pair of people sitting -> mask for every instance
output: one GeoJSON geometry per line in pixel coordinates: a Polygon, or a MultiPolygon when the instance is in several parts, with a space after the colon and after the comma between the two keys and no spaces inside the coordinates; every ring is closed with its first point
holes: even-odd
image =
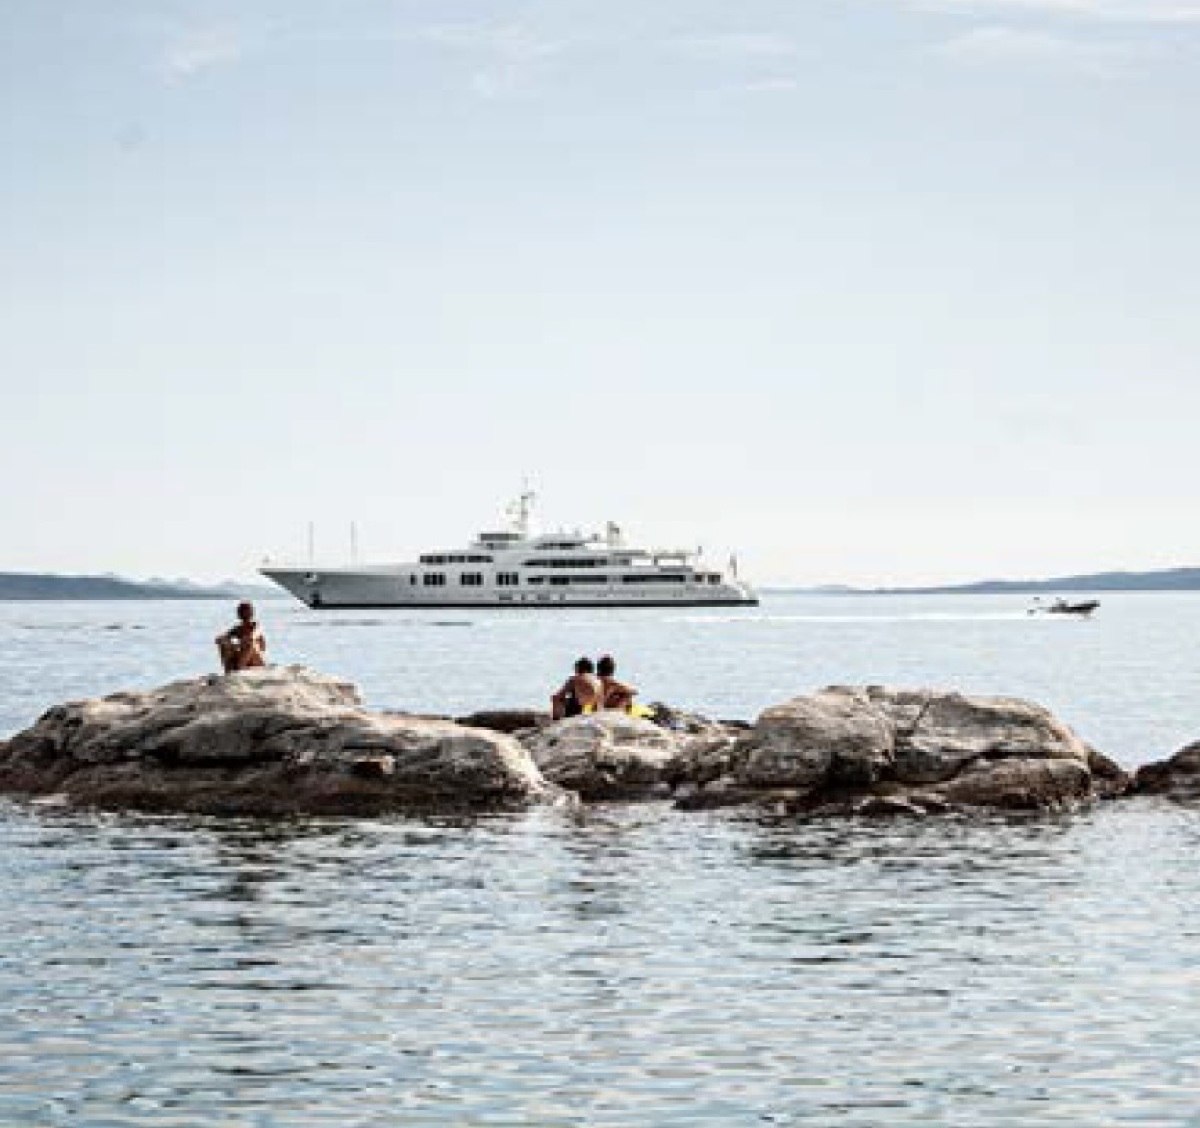
{"type": "Polygon", "coordinates": [[[551,698],[552,716],[554,720],[605,710],[634,711],[635,688],[618,680],[615,675],[615,660],[609,655],[604,655],[594,665],[590,658],[582,657],[576,661],[573,674],[551,698]]]}

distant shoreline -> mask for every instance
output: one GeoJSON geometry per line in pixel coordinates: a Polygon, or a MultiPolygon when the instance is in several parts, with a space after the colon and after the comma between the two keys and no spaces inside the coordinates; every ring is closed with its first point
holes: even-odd
{"type": "MultiPolygon", "coordinates": [[[[772,585],[758,589],[764,594],[786,594],[867,596],[890,595],[1041,595],[1200,591],[1200,567],[1184,567],[1142,572],[1103,572],[1041,579],[993,580],[926,586],[858,587],[847,585],[772,585]]],[[[153,580],[140,581],[111,576],[0,572],[0,602],[142,600],[221,600],[245,598],[275,600],[286,598],[285,594],[270,587],[231,581],[225,584],[204,585],[186,581],[153,580]]]]}
{"type": "Polygon", "coordinates": [[[270,588],[236,584],[206,586],[183,581],[136,581],[113,576],[61,575],[53,574],[0,572],[0,600],[4,602],[146,600],[224,600],[248,597],[266,599],[278,598],[270,588]]]}
{"type": "Polygon", "coordinates": [[[1037,579],[1003,580],[997,579],[944,585],[881,587],[870,588],[835,585],[812,587],[777,587],[760,589],[765,592],[804,592],[808,594],[841,595],[922,595],[1087,594],[1142,592],[1200,591],[1200,567],[1180,567],[1160,570],[1103,572],[1037,579]]]}

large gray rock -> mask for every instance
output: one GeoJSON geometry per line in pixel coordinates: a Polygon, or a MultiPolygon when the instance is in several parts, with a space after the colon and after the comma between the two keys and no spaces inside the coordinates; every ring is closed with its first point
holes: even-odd
{"type": "Polygon", "coordinates": [[[685,714],[691,721],[674,729],[617,711],[606,711],[566,719],[518,734],[547,780],[579,795],[584,801],[667,798],[684,786],[691,789],[727,776],[732,766],[732,753],[742,728],[685,714]]]}
{"type": "Polygon", "coordinates": [[[878,779],[893,762],[894,731],[887,719],[864,695],[835,688],[807,697],[800,697],[765,710],[751,730],[737,742],[735,776],[739,786],[768,788],[791,787],[806,789],[835,782],[868,784],[878,779]]]}
{"type": "Polygon", "coordinates": [[[834,687],[769,708],[733,747],[728,773],[685,797],[689,807],[755,800],[758,793],[772,805],[784,801],[794,809],[827,813],[894,813],[912,810],[937,811],[966,807],[1051,808],[1123,790],[1127,777],[1042,706],[1015,698],[974,696],[938,691],[870,687],[834,687]]]}
{"type": "Polygon", "coordinates": [[[0,747],[0,789],[33,794],[60,793],[70,800],[101,805],[204,812],[289,813],[492,807],[565,800],[561,790],[546,782],[523,747],[513,737],[438,720],[366,712],[353,686],[297,667],[259,669],[174,683],[155,690],[76,702],[51,709],[33,726],[0,747]]]}
{"type": "Polygon", "coordinates": [[[546,779],[589,800],[665,797],[677,781],[686,744],[679,736],[648,721],[615,711],[602,712],[564,719],[522,736],[523,742],[546,779]]]}
{"type": "Polygon", "coordinates": [[[911,691],[869,686],[864,695],[891,724],[895,737],[894,777],[903,782],[917,784],[942,782],[954,778],[966,767],[980,760],[1022,759],[1069,760],[1087,765],[1092,750],[1070,729],[1040,705],[1016,698],[975,696],[943,691],[911,691]]]}

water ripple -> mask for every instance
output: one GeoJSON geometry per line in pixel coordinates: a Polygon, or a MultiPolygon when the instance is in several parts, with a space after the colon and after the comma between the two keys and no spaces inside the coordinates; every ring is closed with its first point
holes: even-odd
{"type": "Polygon", "coordinates": [[[550,813],[468,821],[300,821],[284,824],[86,815],[10,805],[0,812],[0,875],[13,906],[0,972],[6,1019],[0,1038],[0,1122],[56,1125],[321,1124],[1062,1124],[1189,1123],[1198,1056],[1194,918],[1200,881],[1192,864],[1200,819],[1152,805],[1080,816],[959,823],[808,823],[715,814],[683,819],[660,807],[601,808],[581,820],[550,813]]]}

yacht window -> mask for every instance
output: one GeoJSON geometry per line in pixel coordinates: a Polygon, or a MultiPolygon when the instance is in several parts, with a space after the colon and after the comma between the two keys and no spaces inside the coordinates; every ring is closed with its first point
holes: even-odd
{"type": "Polygon", "coordinates": [[[445,586],[446,582],[446,576],[442,573],[425,573],[422,578],[423,585],[428,587],[445,586]]]}
{"type": "Polygon", "coordinates": [[[524,566],[529,567],[556,568],[588,568],[602,566],[606,566],[608,562],[605,558],[577,557],[573,558],[562,558],[528,559],[523,562],[524,566]]]}
{"type": "Polygon", "coordinates": [[[721,581],[721,574],[710,574],[708,577],[708,582],[711,584],[719,584],[721,581]]]}
{"type": "Polygon", "coordinates": [[[460,586],[473,586],[475,587],[482,586],[483,580],[482,574],[478,573],[462,573],[460,576],[460,586]]]}
{"type": "Polygon", "coordinates": [[[496,576],[497,586],[519,586],[519,574],[511,572],[499,572],[496,576]]]}
{"type": "Polygon", "coordinates": [[[621,577],[623,583],[631,584],[644,583],[685,583],[687,576],[678,574],[664,574],[653,573],[645,575],[625,575],[621,577]]]}

